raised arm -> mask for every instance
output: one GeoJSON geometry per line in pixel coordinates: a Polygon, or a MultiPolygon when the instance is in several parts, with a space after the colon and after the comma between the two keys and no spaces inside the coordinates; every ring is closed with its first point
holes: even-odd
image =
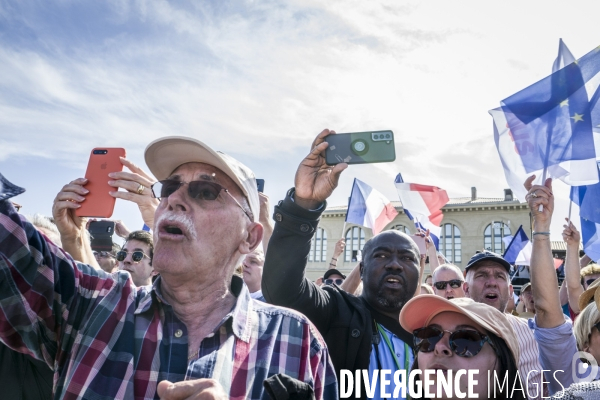
{"type": "Polygon", "coordinates": [[[580,234],[572,223],[568,221],[564,228],[562,236],[567,245],[565,264],[565,278],[569,305],[575,314],[581,311],[579,308],[578,302],[580,295],[584,292],[581,282],[580,275],[579,256],[580,234]]]}
{"type": "Polygon", "coordinates": [[[46,361],[49,365],[53,365],[58,353],[64,349],[60,347],[61,337],[68,335],[76,335],[78,331],[72,326],[65,326],[72,306],[81,310],[94,311],[94,300],[102,291],[112,287],[114,282],[102,271],[97,271],[86,265],[77,265],[69,255],[52,243],[47,241],[26,219],[19,216],[8,198],[7,181],[0,175],[0,222],[0,339],[11,348],[46,361]],[[79,287],[85,288],[87,299],[83,300],[79,287]]]}
{"type": "Polygon", "coordinates": [[[357,264],[346,278],[340,287],[345,291],[349,293],[354,294],[359,286],[361,282],[360,269],[360,263],[357,264]]]}
{"type": "Polygon", "coordinates": [[[549,233],[554,203],[550,178],[546,181],[544,186],[531,184],[535,176],[531,176],[526,182],[525,188],[530,192],[526,195],[533,218],[533,241],[530,270],[532,287],[536,310],[535,320],[530,322],[534,329],[534,335],[538,344],[540,362],[544,371],[552,371],[544,373],[551,395],[564,387],[568,387],[573,381],[572,370],[576,367],[571,365],[574,356],[577,351],[577,346],[571,322],[566,322],[559,299],[557,279],[552,256],[549,233]],[[560,346],[555,345],[560,342],[560,346]]]}
{"type": "Polygon", "coordinates": [[[319,218],[326,205],[325,201],[337,186],[340,174],[348,164],[339,164],[334,167],[328,166],[325,162],[324,152],[328,145],[325,141],[325,137],[335,132],[324,130],[317,137],[313,143],[310,154],[303,160],[298,168],[295,179],[295,189],[290,190],[285,199],[275,207],[274,218],[276,223],[266,256],[262,280],[262,290],[266,300],[274,304],[293,308],[307,315],[322,333],[325,329],[329,314],[334,311],[335,305],[331,305],[329,293],[308,280],[305,276],[305,271],[312,237],[317,227],[319,218]]]}
{"type": "Polygon", "coordinates": [[[558,295],[558,284],[552,255],[550,237],[550,227],[554,204],[551,179],[547,180],[544,185],[531,185],[536,176],[532,176],[526,182],[525,186],[529,191],[527,197],[533,220],[532,252],[530,269],[532,286],[536,310],[536,323],[541,328],[551,328],[562,325],[565,321],[558,295]],[[540,212],[540,205],[543,206],[540,212]]]}
{"type": "Polygon", "coordinates": [[[52,211],[53,217],[59,231],[63,248],[68,253],[75,259],[83,263],[88,264],[99,270],[101,269],[96,260],[91,247],[89,234],[86,228],[87,219],[78,217],[74,211],[79,208],[81,202],[85,201],[85,196],[90,192],[84,187],[87,182],[86,178],[78,178],[63,187],[54,200],[52,211]]]}
{"type": "Polygon", "coordinates": [[[272,219],[270,215],[270,207],[269,200],[268,196],[262,193],[259,193],[260,209],[259,221],[263,226],[263,237],[262,241],[264,254],[267,254],[268,244],[273,232],[273,226],[272,219]]]}

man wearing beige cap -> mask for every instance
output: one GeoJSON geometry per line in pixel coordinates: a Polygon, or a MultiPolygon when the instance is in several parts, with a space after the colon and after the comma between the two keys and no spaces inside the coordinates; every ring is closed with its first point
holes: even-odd
{"type": "MultiPolygon", "coordinates": [[[[337,398],[337,383],[325,343],[307,318],[295,312],[252,300],[241,278],[233,276],[235,267],[261,243],[263,228],[258,222],[259,204],[255,175],[240,162],[193,139],[181,137],[157,139],[147,147],[145,155],[148,166],[158,181],[149,188],[141,184],[136,193],[152,195],[160,199],[154,220],[154,246],[153,267],[160,276],[152,286],[135,287],[129,273],[122,271],[111,275],[75,261],[60,249],[48,243],[18,216],[9,201],[0,201],[0,307],[0,338],[10,347],[36,356],[55,366],[55,398],[87,398],[166,399],[205,398],[257,399],[267,397],[264,380],[281,373],[298,381],[298,385],[313,391],[316,398],[337,398]]],[[[85,196],[83,180],[78,180],[57,201],[74,211],[85,196]]]]}

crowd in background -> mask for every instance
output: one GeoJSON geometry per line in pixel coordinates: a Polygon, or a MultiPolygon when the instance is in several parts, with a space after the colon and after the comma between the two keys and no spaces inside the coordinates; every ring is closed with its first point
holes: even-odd
{"type": "MultiPolygon", "coordinates": [[[[533,247],[529,269],[531,280],[515,295],[511,280],[515,268],[500,255],[484,250],[472,255],[464,271],[438,254],[427,231],[418,232],[427,240],[426,254],[421,254],[413,239],[398,231],[385,231],[371,238],[361,250],[361,259],[347,276],[337,268],[338,257],[344,252],[344,239],[337,241],[328,269],[313,283],[305,274],[312,235],[346,164],[328,165],[324,162],[325,137],[334,133],[325,129],[315,140],[308,156],[300,164],[292,188],[270,213],[269,198],[257,190],[253,171],[238,161],[194,139],[164,138],[150,144],[145,152],[149,172],[122,158],[126,171],[110,173],[110,185],[121,190],[114,197],[136,203],[149,230],[130,231],[120,220],[114,220],[115,234],[123,239],[123,245],[113,244],[111,249],[93,249],[88,227],[91,221],[74,213],[87,194],[83,177],[66,183],[53,200],[53,216],[21,216],[11,198],[22,190],[2,176],[0,214],[0,373],[7,398],[39,399],[60,398],[150,398],[181,399],[203,394],[209,398],[338,398],[342,370],[432,370],[453,371],[478,368],[476,392],[485,399],[494,383],[488,371],[508,376],[509,385],[497,389],[496,398],[583,398],[600,390],[598,369],[591,369],[591,379],[580,378],[586,352],[589,366],[600,361],[600,267],[587,256],[580,257],[581,234],[568,219],[561,234],[567,245],[564,282],[559,286],[550,247],[550,227],[554,206],[551,180],[534,186],[532,177],[525,183],[533,228],[533,247]],[[432,274],[423,276],[428,261],[432,274]]],[[[382,398],[379,381],[371,398],[382,398]]],[[[364,387],[357,397],[368,396],[364,387]]]]}

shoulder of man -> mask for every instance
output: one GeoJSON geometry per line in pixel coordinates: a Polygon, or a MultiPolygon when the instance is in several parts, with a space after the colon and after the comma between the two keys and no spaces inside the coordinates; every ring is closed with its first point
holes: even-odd
{"type": "MultiPolygon", "coordinates": [[[[311,321],[303,314],[295,310],[286,307],[278,306],[260,301],[255,299],[249,299],[253,312],[264,315],[270,318],[282,318],[282,325],[289,326],[291,322],[303,326],[307,326],[311,335],[315,338],[322,347],[326,347],[324,339],[311,321]]],[[[259,326],[259,332],[268,328],[265,326],[259,326]]]]}

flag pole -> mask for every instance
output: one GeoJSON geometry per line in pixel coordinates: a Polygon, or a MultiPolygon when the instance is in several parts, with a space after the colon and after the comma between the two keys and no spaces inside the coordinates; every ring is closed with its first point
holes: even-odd
{"type": "Polygon", "coordinates": [[[569,203],[568,220],[568,224],[572,223],[571,222],[571,217],[572,205],[573,201],[570,199],[569,198],[569,203]]]}
{"type": "Polygon", "coordinates": [[[345,220],[343,227],[341,238],[345,239],[345,232],[346,226],[346,222],[345,220]]]}
{"type": "MultiPolygon", "coordinates": [[[[545,165],[543,170],[542,181],[542,185],[544,185],[546,180],[547,170],[547,165],[545,165]]],[[[543,210],[543,206],[541,203],[538,208],[538,212],[542,212],[543,210]]],[[[569,219],[570,217],[570,210],[569,212],[569,219]]]]}

